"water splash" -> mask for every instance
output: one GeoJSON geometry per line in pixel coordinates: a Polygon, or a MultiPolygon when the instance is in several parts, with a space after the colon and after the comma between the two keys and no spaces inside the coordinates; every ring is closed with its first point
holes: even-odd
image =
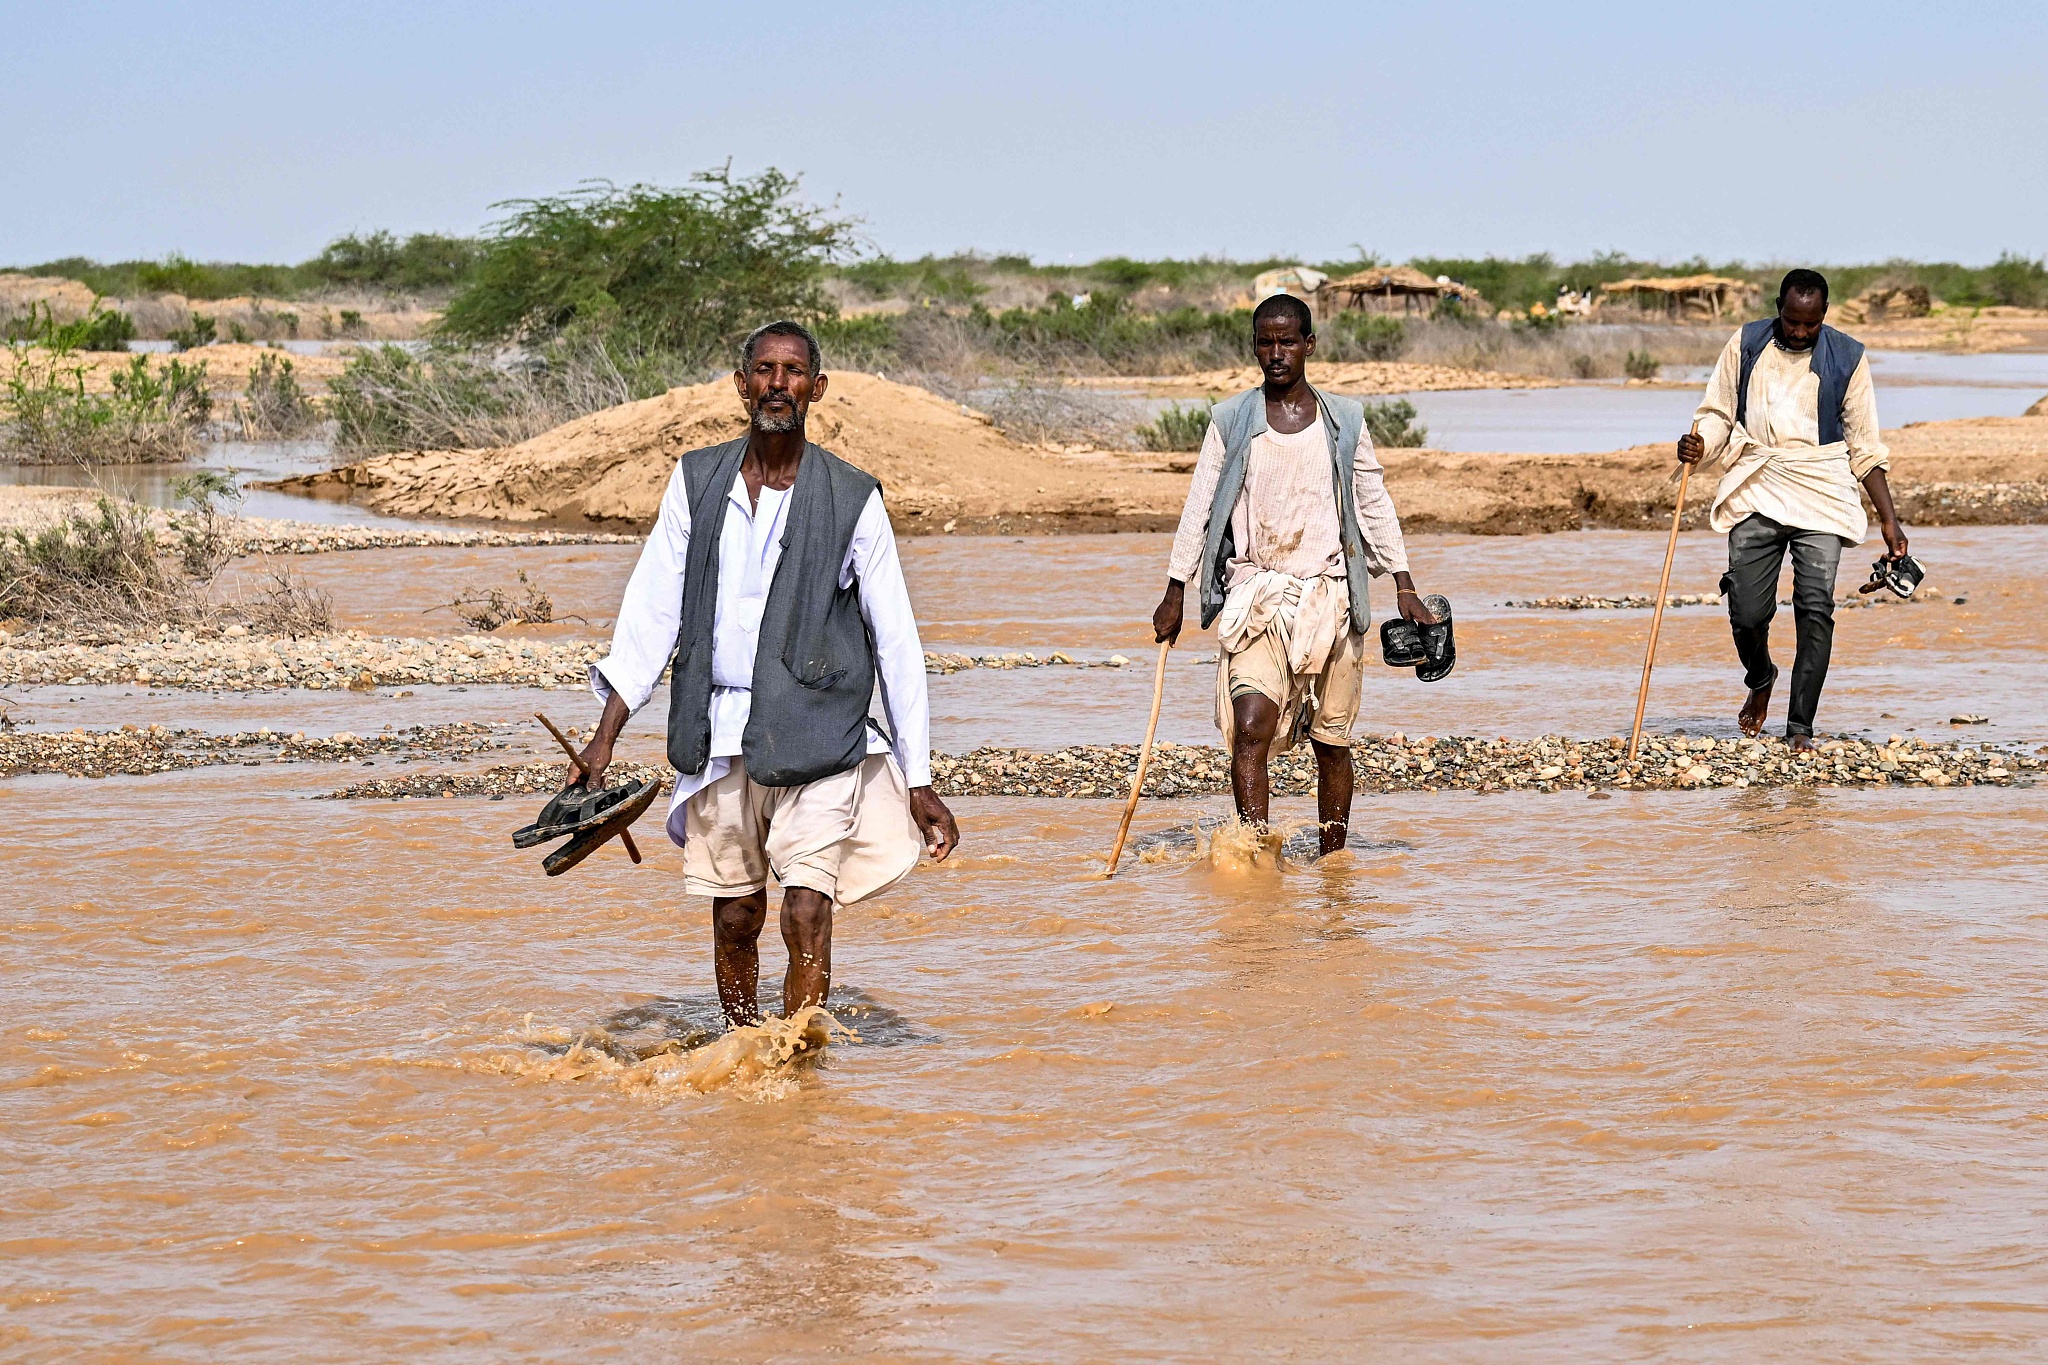
{"type": "Polygon", "coordinates": [[[620,1039],[601,1025],[574,1030],[533,1026],[531,1018],[510,1037],[529,1046],[528,1052],[492,1055],[482,1066],[496,1073],[559,1082],[602,1080],[630,1094],[663,1100],[684,1093],[728,1092],[754,1102],[782,1099],[796,1092],[802,1072],[815,1063],[831,1043],[858,1041],[858,1035],[823,1007],[813,1005],[787,1018],[770,1018],[758,1024],[734,1028],[693,1049],[680,1037],[642,1044],[620,1039]]]}

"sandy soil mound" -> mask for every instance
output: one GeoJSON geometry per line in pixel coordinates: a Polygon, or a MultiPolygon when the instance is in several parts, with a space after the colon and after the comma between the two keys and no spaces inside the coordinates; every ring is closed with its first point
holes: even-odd
{"type": "MultiPolygon", "coordinates": [[[[1054,525],[1067,529],[1135,529],[1156,527],[1162,515],[1177,515],[1187,481],[1140,458],[1098,453],[1063,455],[1018,443],[997,431],[978,413],[922,389],[858,373],[834,373],[825,400],[811,410],[811,438],[880,478],[894,518],[917,529],[1007,529],[1054,525]]],[[[293,491],[360,501],[392,514],[648,526],[680,454],[741,435],[745,420],[729,380],[720,379],[586,416],[510,448],[409,452],[383,456],[279,485],[293,491]]]]}
{"type": "MultiPolygon", "coordinates": [[[[299,355],[255,344],[227,343],[196,348],[174,355],[149,353],[145,363],[155,372],[174,359],[186,365],[206,364],[208,386],[214,393],[240,395],[246,388],[248,376],[265,355],[292,362],[294,378],[304,387],[317,393],[325,390],[327,381],[343,372],[348,358],[343,354],[299,355]]],[[[134,355],[121,352],[83,352],[72,355],[64,364],[81,368],[87,391],[101,393],[111,391],[111,373],[129,368],[134,355]]],[[[27,347],[18,352],[0,351],[0,384],[23,363],[36,364],[47,357],[40,347],[27,347]]]]}
{"type": "MultiPolygon", "coordinates": [[[[1170,530],[1187,494],[1186,457],[1096,451],[1067,454],[1019,444],[992,428],[981,415],[921,389],[851,372],[834,376],[828,398],[811,413],[813,438],[881,478],[894,519],[903,532],[1170,530]]],[[[722,380],[594,414],[518,445],[498,450],[409,452],[384,456],[280,485],[293,491],[359,501],[391,514],[643,528],[650,524],[679,454],[741,434],[743,419],[728,382],[722,380]]],[[[1379,452],[1404,523],[1410,530],[1512,534],[1593,527],[1652,527],[1668,524],[1676,488],[1671,444],[1663,443],[1595,454],[1452,453],[1394,448],[1379,452]]],[[[1886,433],[1895,455],[1891,480],[1903,516],[1916,525],[2048,522],[2048,416],[1918,424],[1886,433]]],[[[1704,519],[1712,473],[1689,491],[1688,525],[1704,519]]]]}
{"type": "MultiPolygon", "coordinates": [[[[1672,443],[1660,443],[1600,454],[1471,454],[1402,450],[1380,451],[1405,529],[1416,531],[1518,533],[1600,527],[1643,528],[1668,526],[1677,487],[1672,443]]],[[[1886,432],[1893,456],[1889,480],[1902,518],[1910,525],[2007,524],[2048,522],[2048,418],[2021,417],[1922,423],[1886,432]]],[[[1704,525],[1717,470],[1695,475],[1688,490],[1686,525],[1704,525]]]]}

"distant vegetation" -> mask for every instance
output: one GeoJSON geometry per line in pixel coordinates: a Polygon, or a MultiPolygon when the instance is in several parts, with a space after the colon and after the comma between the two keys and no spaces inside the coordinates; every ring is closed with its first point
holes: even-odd
{"type": "MultiPolygon", "coordinates": [[[[76,278],[106,299],[135,300],[170,291],[197,303],[243,296],[313,300],[319,336],[365,337],[377,330],[357,299],[404,296],[442,310],[431,345],[422,355],[374,347],[355,356],[319,415],[286,367],[266,368],[234,415],[245,430],[302,431],[322,415],[335,419],[339,443],[355,449],[506,444],[583,413],[729,368],[736,343],[751,326],[784,315],[816,326],[830,367],[890,373],[979,405],[1015,431],[1097,438],[1118,421],[1117,439],[1173,450],[1198,437],[1200,411],[1174,410],[1135,434],[1117,405],[1059,390],[1061,377],[1184,373],[1246,365],[1252,277],[1295,262],[1110,258],[1075,265],[969,252],[902,260],[860,251],[854,220],[804,200],[796,180],[775,170],[745,178],[720,168],[676,188],[595,182],[561,195],[511,202],[482,235],[348,233],[296,266],[198,261],[182,256],[104,264],[76,257],[27,267],[27,274],[76,278]]],[[[1707,363],[1720,345],[1720,331],[1617,316],[1595,329],[1548,311],[1563,289],[1580,294],[1625,277],[1715,272],[1774,288],[1782,268],[1693,260],[1661,263],[1608,252],[1573,262],[1549,256],[1415,259],[1409,265],[1476,289],[1484,306],[1441,306],[1429,317],[1342,311],[1320,320],[1318,358],[1334,361],[1409,360],[1515,373],[1584,378],[1653,377],[1666,365],[1707,363]]],[[[275,307],[182,309],[168,322],[135,303],[135,318],[103,306],[82,322],[59,324],[45,311],[0,322],[9,340],[42,342],[61,353],[123,345],[138,323],[188,349],[216,339],[299,337],[300,314],[275,307]]],[[[1825,268],[1841,300],[1875,285],[1922,286],[1952,307],[2048,306],[2048,262],[2008,253],[1986,266],[1907,261],[1825,268]]],[[[40,412],[59,428],[125,429],[138,397],[90,398],[55,369],[1,400],[19,447],[40,412]]],[[[1422,439],[1412,413],[1377,412],[1374,435],[1385,446],[1422,439]]],[[[1380,262],[1360,247],[1344,260],[1303,263],[1338,278],[1380,262]]],[[[143,424],[166,432],[190,424],[181,416],[143,424]]],[[[107,444],[63,437],[69,447],[107,444]]]]}
{"type": "Polygon", "coordinates": [[[444,297],[468,278],[480,248],[474,240],[422,232],[400,240],[385,231],[361,236],[350,234],[331,241],[318,256],[297,265],[196,262],[176,252],[160,260],[104,263],[76,256],[12,269],[34,276],[77,279],[102,296],[123,297],[171,292],[204,301],[246,296],[291,299],[339,289],[444,297]]]}

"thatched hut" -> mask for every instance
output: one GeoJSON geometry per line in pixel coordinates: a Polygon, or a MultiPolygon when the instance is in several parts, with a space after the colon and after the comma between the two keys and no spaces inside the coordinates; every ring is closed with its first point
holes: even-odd
{"type": "Polygon", "coordinates": [[[1323,291],[1331,310],[1350,308],[1383,313],[1431,313],[1444,299],[1455,299],[1467,307],[1480,311],[1486,303],[1475,289],[1444,277],[1433,278],[1410,266],[1372,267],[1326,285],[1323,291]]]}
{"type": "Polygon", "coordinates": [[[1761,294],[1759,287],[1745,281],[1704,274],[1690,276],[1629,279],[1602,284],[1602,304],[1630,304],[1641,312],[1660,314],[1671,320],[1716,320],[1728,313],[1745,311],[1754,306],[1761,294]]]}

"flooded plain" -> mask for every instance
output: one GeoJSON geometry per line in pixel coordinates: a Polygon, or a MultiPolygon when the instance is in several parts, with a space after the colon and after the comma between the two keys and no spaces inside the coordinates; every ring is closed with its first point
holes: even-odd
{"type": "MultiPolygon", "coordinates": [[[[339,763],[1,783],[12,891],[0,917],[0,1354],[26,1360],[1290,1360],[2035,1359],[2048,1314],[2045,1010],[2048,1005],[2048,811],[2035,788],[1362,796],[1351,849],[1307,868],[1227,874],[1164,841],[1101,881],[1115,801],[961,798],[962,852],[837,921],[834,1011],[855,1031],[773,1085],[692,1089],[670,1065],[715,1030],[706,903],[680,896],[680,851],[647,837],[642,867],[609,850],[554,882],[506,838],[531,812],[515,802],[309,800],[353,778],[339,763]]],[[[933,678],[935,745],[1133,742],[1143,733],[1164,536],[907,540],[903,550],[929,648],[1129,657],[1128,668],[974,670],[933,678]]],[[[1664,538],[1616,531],[1527,538],[1416,537],[1416,576],[1458,606],[1459,670],[1434,687],[1389,669],[1369,675],[1362,729],[1497,735],[1625,731],[1649,613],[1529,611],[1510,599],[1650,591],[1664,538]]],[[[2048,529],[2016,527],[1917,532],[1932,601],[1842,611],[1822,730],[2048,742],[2039,623],[2048,604],[2048,529]]],[[[79,686],[10,693],[10,711],[44,729],[147,723],[366,731],[437,720],[591,719],[587,695],[511,688],[222,695],[79,686]]],[[[459,631],[429,605],[452,584],[530,574],[601,635],[633,547],[390,550],[305,557],[348,627],[459,631]]],[[[1650,712],[1654,728],[1729,733],[1740,684],[1719,608],[1671,611],[1650,712]]],[[[1171,658],[1165,737],[1209,743],[1209,639],[1191,628],[1171,658]]],[[[1672,591],[1711,592],[1721,567],[1714,537],[1685,537],[1672,591]]],[[[1147,801],[1138,838],[1224,809],[1211,801],[1147,801]]],[[[633,755],[659,752],[658,704],[627,733],[633,755]]]]}

